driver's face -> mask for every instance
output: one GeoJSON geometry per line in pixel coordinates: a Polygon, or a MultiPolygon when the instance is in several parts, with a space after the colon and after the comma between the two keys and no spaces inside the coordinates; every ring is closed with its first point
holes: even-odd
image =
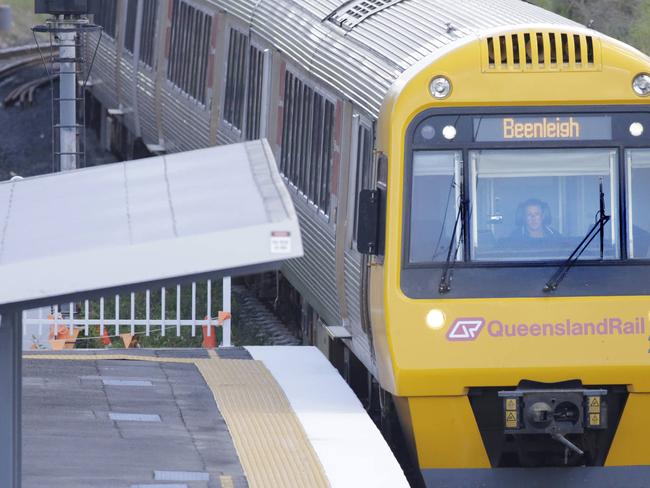
{"type": "Polygon", "coordinates": [[[543,215],[540,206],[536,205],[530,205],[526,207],[526,223],[528,231],[538,231],[542,229],[543,221],[543,215]]]}

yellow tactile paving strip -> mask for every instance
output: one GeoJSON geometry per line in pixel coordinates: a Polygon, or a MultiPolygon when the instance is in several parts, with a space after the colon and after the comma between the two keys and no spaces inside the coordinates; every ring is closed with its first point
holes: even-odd
{"type": "Polygon", "coordinates": [[[251,360],[209,360],[197,360],[196,364],[213,392],[221,413],[226,421],[232,436],[250,487],[275,487],[317,488],[330,486],[323,469],[284,393],[262,362],[251,360]]]}
{"type": "MultiPolygon", "coordinates": [[[[228,427],[250,488],[317,488],[330,486],[321,464],[286,396],[271,374],[261,361],[234,359],[221,359],[215,354],[210,354],[211,359],[187,358],[177,358],[125,355],[77,355],[38,353],[23,356],[27,359],[96,360],[123,360],[161,362],[192,363],[196,365],[211,390],[228,427]]],[[[222,476],[220,482],[224,488],[232,486],[232,479],[222,476]]]]}

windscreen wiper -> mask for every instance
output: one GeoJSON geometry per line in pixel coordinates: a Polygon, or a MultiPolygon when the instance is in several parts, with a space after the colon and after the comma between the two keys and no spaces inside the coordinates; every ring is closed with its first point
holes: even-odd
{"type": "Polygon", "coordinates": [[[545,285],[543,289],[544,292],[551,292],[556,290],[568,272],[597,235],[600,235],[600,260],[603,260],[604,252],[604,227],[611,218],[611,216],[605,214],[605,208],[602,177],[599,186],[599,208],[596,221],[592,227],[587,233],[581,242],[578,244],[569,257],[563,264],[554,274],[545,285]]]}
{"type": "Polygon", "coordinates": [[[452,272],[456,261],[459,248],[464,239],[464,235],[465,227],[464,222],[467,203],[464,198],[461,190],[461,196],[451,238],[449,243],[447,256],[440,281],[438,290],[440,294],[448,293],[451,289],[452,272]],[[456,237],[460,227],[460,235],[457,240],[456,237]]]}

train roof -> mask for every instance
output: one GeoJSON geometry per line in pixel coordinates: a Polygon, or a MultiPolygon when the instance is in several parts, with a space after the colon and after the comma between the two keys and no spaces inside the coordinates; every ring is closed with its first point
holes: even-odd
{"type": "Polygon", "coordinates": [[[260,36],[285,54],[292,61],[331,86],[376,117],[386,94],[393,83],[404,71],[433,53],[456,41],[501,27],[526,26],[545,24],[567,27],[580,27],[577,23],[521,0],[260,0],[213,0],[212,2],[250,25],[251,32],[260,36]]]}

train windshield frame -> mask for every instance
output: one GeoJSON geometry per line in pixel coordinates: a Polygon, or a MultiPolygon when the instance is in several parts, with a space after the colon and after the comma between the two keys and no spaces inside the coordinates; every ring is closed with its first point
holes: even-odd
{"type": "Polygon", "coordinates": [[[490,112],[462,109],[447,114],[431,109],[415,118],[407,130],[405,175],[403,268],[442,267],[452,258],[460,266],[505,265],[513,264],[552,265],[567,259],[598,218],[599,198],[602,189],[605,211],[610,220],[603,225],[602,259],[600,237],[595,237],[578,260],[609,263],[650,259],[650,205],[643,201],[650,185],[650,144],[637,134],[639,125],[650,128],[650,113],[628,107],[587,108],[571,112],[565,107],[541,111],[537,108],[490,112]]]}

